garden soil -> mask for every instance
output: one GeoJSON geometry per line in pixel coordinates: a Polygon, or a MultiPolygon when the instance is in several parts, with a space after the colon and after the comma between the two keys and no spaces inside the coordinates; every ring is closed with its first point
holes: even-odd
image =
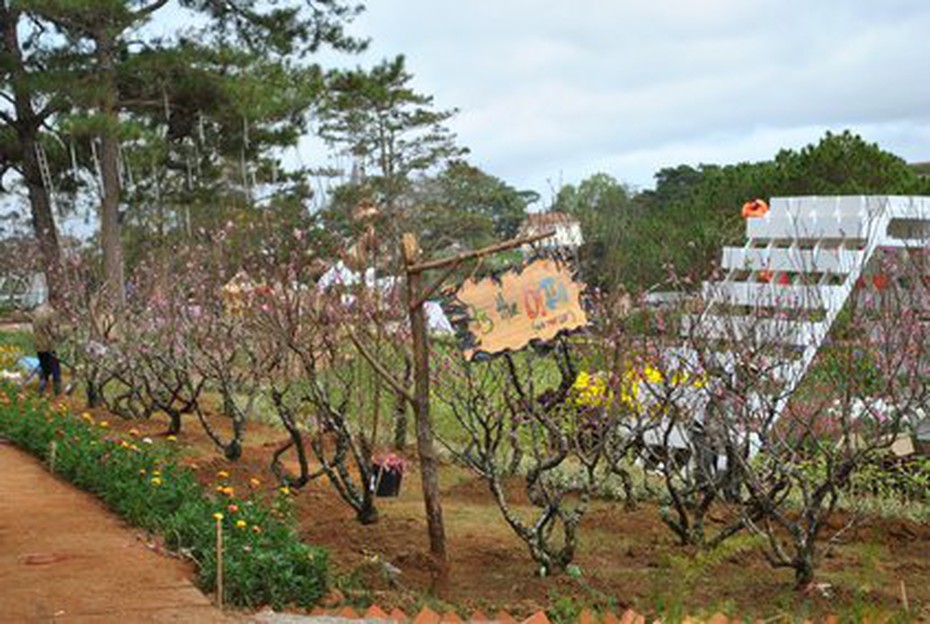
{"type": "MultiPolygon", "coordinates": [[[[541,579],[526,548],[505,523],[484,482],[448,460],[441,462],[440,481],[450,563],[450,581],[442,587],[434,586],[435,563],[430,559],[420,482],[414,461],[404,478],[399,498],[378,498],[379,522],[363,526],[323,477],[293,494],[302,535],[307,542],[328,548],[337,596],[362,607],[374,602],[386,609],[398,607],[410,614],[425,603],[467,612],[478,608],[490,614],[502,609],[523,618],[540,609],[573,608],[580,604],[614,610],[630,607],[644,613],[669,612],[681,608],[693,613],[712,613],[718,610],[754,616],[773,616],[786,612],[819,615],[851,610],[893,610],[900,607],[900,582],[904,581],[911,605],[930,619],[930,526],[909,521],[863,518],[855,530],[843,532],[835,549],[825,559],[818,581],[827,584],[815,592],[803,594],[795,590],[791,570],[771,568],[755,540],[740,538],[709,557],[680,547],[660,519],[659,507],[643,503],[636,511],[625,511],[620,502],[596,501],[583,520],[574,573],[541,579]]],[[[205,486],[216,487],[218,470],[227,471],[238,491],[247,491],[250,478],[258,478],[269,497],[275,492],[275,480],[269,469],[271,455],[287,438],[278,427],[250,422],[242,457],[233,463],[220,457],[194,419],[190,419],[178,440],[190,450],[191,460],[205,486]]],[[[508,498],[524,513],[531,511],[520,478],[507,483],[508,498]]],[[[167,423],[155,420],[142,424],[150,436],[167,423]]],[[[723,525],[717,512],[711,514],[708,531],[723,525]]],[[[832,521],[838,531],[848,518],[839,513],[832,521]]],[[[212,424],[228,435],[226,424],[217,418],[212,424]]],[[[291,457],[289,466],[296,471],[296,461],[291,457]]]]}
{"type": "MultiPolygon", "coordinates": [[[[803,595],[794,589],[791,571],[771,568],[756,543],[741,537],[709,557],[680,547],[660,519],[661,509],[646,503],[630,513],[618,502],[596,501],[583,520],[574,573],[541,579],[526,549],[503,520],[484,482],[447,460],[442,462],[440,480],[450,562],[449,582],[440,588],[434,585],[436,566],[429,556],[423,505],[415,463],[403,478],[400,497],[379,499],[380,518],[377,524],[362,526],[323,477],[292,494],[302,539],[329,550],[334,593],[328,599],[365,607],[373,602],[387,610],[397,607],[411,614],[425,604],[444,610],[497,612],[501,608],[520,618],[542,609],[570,610],[581,604],[618,610],[627,607],[649,614],[676,612],[711,613],[719,610],[745,616],[766,616],[804,613],[810,615],[899,609],[901,582],[905,584],[911,608],[930,620],[930,526],[914,522],[865,517],[855,530],[842,533],[837,547],[825,558],[818,580],[830,586],[803,595]]],[[[208,491],[219,485],[218,471],[226,471],[237,492],[249,492],[251,479],[260,479],[259,495],[277,496],[277,485],[269,467],[272,454],[287,438],[280,428],[256,422],[249,424],[241,458],[233,462],[222,458],[194,418],[187,418],[177,443],[185,449],[183,461],[192,467],[208,491]]],[[[159,415],[147,421],[123,422],[110,414],[94,409],[95,418],[108,418],[114,429],[140,429],[143,436],[163,436],[168,421],[159,415]]],[[[520,479],[507,483],[507,493],[521,512],[530,512],[520,479]]],[[[229,435],[226,418],[211,421],[221,434],[229,435]]],[[[711,514],[709,531],[720,526],[717,514],[711,514]]],[[[295,470],[297,462],[285,455],[285,464],[295,470]]],[[[837,517],[833,529],[839,529],[846,518],[837,517]]],[[[72,397],[74,410],[83,411],[77,398],[72,397]]]]}
{"type": "Polygon", "coordinates": [[[240,621],[236,616],[220,612],[191,582],[193,570],[190,565],[154,551],[158,548],[137,531],[124,524],[91,495],[80,491],[53,476],[35,459],[0,438],[0,622],[13,624],[36,622],[102,623],[109,622],[190,622],[216,624],[240,621]]]}

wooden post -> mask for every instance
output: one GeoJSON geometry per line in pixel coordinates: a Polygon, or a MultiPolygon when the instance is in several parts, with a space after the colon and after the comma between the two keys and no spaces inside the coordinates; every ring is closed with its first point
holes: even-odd
{"type": "Polygon", "coordinates": [[[444,582],[447,572],[445,535],[438,480],[438,463],[435,450],[429,404],[430,382],[428,331],[426,314],[422,294],[422,271],[414,267],[419,257],[419,248],[415,235],[406,232],[403,237],[403,251],[407,277],[407,296],[413,346],[414,379],[413,406],[423,494],[426,513],[431,554],[440,568],[439,582],[444,582]]]}
{"type": "Polygon", "coordinates": [[[462,253],[452,257],[419,263],[420,249],[415,235],[408,233],[403,234],[402,246],[406,278],[407,310],[412,329],[414,386],[412,391],[383,365],[378,360],[353,333],[349,331],[349,338],[362,356],[391,388],[411,404],[414,412],[419,461],[431,554],[440,570],[435,584],[441,588],[447,579],[447,565],[445,535],[438,480],[438,464],[430,415],[430,381],[428,329],[425,302],[462,263],[539,241],[555,234],[551,231],[507,241],[477,250],[462,253]],[[443,269],[444,273],[429,286],[424,288],[423,275],[426,271],[443,269]]]}
{"type": "Polygon", "coordinates": [[[223,607],[223,587],[224,583],[223,574],[223,533],[222,529],[223,518],[222,514],[215,514],[216,528],[216,589],[217,605],[221,610],[223,607]]]}

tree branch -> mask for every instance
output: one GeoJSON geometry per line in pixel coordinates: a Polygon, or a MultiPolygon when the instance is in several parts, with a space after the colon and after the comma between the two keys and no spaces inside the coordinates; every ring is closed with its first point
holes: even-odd
{"type": "Polygon", "coordinates": [[[406,388],[389,372],[384,367],[367,349],[358,339],[354,332],[349,331],[349,338],[353,344],[366,361],[370,364],[377,374],[383,378],[392,388],[406,399],[409,403],[414,404],[414,399],[413,394],[411,390],[406,388]]]}

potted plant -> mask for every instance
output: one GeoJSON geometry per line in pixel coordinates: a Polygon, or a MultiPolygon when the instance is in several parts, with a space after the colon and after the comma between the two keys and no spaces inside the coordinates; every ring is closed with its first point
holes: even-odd
{"type": "Polygon", "coordinates": [[[405,459],[393,453],[388,454],[378,458],[373,459],[373,468],[372,479],[375,485],[375,490],[376,496],[383,497],[395,497],[399,495],[402,477],[406,469],[407,463],[405,459]]]}

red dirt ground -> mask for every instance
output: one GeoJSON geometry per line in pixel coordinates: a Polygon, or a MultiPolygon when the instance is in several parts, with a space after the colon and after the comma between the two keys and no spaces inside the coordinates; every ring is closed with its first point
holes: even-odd
{"type": "MultiPolygon", "coordinates": [[[[337,586],[348,601],[364,606],[375,600],[381,607],[400,607],[409,613],[425,602],[457,606],[463,611],[478,608],[489,614],[502,608],[520,616],[570,600],[573,605],[632,607],[641,612],[711,613],[718,610],[743,616],[809,615],[898,609],[901,581],[905,583],[911,605],[930,619],[930,526],[899,520],[868,519],[823,562],[819,580],[832,584],[829,597],[801,597],[792,588],[792,572],[772,569],[757,548],[748,543],[714,558],[697,561],[677,545],[654,505],[643,505],[635,512],[625,512],[619,503],[597,502],[583,520],[577,561],[582,577],[538,578],[528,552],[504,522],[483,483],[462,469],[446,463],[440,471],[451,574],[449,585],[437,596],[430,593],[433,566],[428,554],[425,522],[417,472],[406,473],[400,498],[379,499],[380,522],[363,527],[326,481],[315,481],[294,496],[303,539],[328,548],[337,586]],[[396,583],[388,583],[374,557],[402,570],[396,583]]],[[[231,463],[218,455],[194,418],[186,420],[179,442],[187,447],[202,482],[212,486],[220,469],[230,472],[232,483],[245,490],[250,477],[258,477],[270,494],[276,488],[269,467],[271,452],[285,437],[277,427],[250,423],[242,459],[231,463]]],[[[152,436],[164,430],[166,422],[157,418],[144,423],[116,423],[117,429],[135,427],[152,436]]]]}
{"type": "Polygon", "coordinates": [[[191,582],[192,566],[152,551],[138,533],[125,525],[92,496],[56,479],[38,461],[4,441],[0,441],[0,604],[0,622],[20,623],[61,621],[87,623],[96,622],[202,622],[207,624],[239,621],[235,615],[221,613],[191,582]]]}

